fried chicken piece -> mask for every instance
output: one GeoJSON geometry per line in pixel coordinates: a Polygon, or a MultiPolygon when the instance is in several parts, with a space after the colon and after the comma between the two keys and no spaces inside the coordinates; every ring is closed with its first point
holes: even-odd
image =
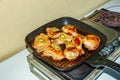
{"type": "Polygon", "coordinates": [[[100,37],[96,36],[98,35],[91,34],[89,34],[85,36],[83,40],[83,43],[86,49],[87,48],[89,50],[95,50],[99,47],[100,43],[100,37]]]}
{"type": "Polygon", "coordinates": [[[58,38],[53,40],[52,38],[51,42],[59,44],[64,44],[66,40],[67,41],[71,41],[73,37],[71,34],[66,33],[62,32],[61,34],[60,32],[60,36],[58,38]]]}
{"type": "Polygon", "coordinates": [[[76,34],[76,36],[74,36],[71,42],[67,41],[65,43],[66,47],[64,51],[65,58],[69,60],[74,60],[78,58],[78,56],[79,56],[85,53],[83,49],[82,48],[82,38],[83,36],[79,34],[76,34]]]}
{"type": "Polygon", "coordinates": [[[67,47],[66,49],[65,47],[64,54],[65,58],[69,60],[73,60],[77,59],[79,55],[79,51],[74,47],[67,47]]]}
{"type": "Polygon", "coordinates": [[[61,33],[59,28],[55,27],[49,27],[46,29],[47,35],[51,38],[56,38],[60,36],[60,32],[61,33]]]}
{"type": "Polygon", "coordinates": [[[44,50],[42,56],[46,56],[54,58],[52,59],[54,60],[60,60],[64,59],[64,57],[63,52],[61,48],[58,44],[53,43],[47,47],[45,51],[44,50]]]}
{"type": "Polygon", "coordinates": [[[66,48],[64,50],[64,55],[66,59],[70,60],[74,60],[78,58],[79,54],[79,52],[73,44],[72,42],[66,41],[65,44],[66,48]]]}
{"type": "Polygon", "coordinates": [[[72,34],[74,37],[77,33],[77,32],[76,28],[72,25],[66,25],[62,27],[62,30],[63,32],[72,34]]]}
{"type": "Polygon", "coordinates": [[[85,53],[85,52],[82,47],[83,42],[82,41],[83,35],[78,34],[75,36],[74,37],[72,41],[73,45],[79,50],[79,54],[81,55],[85,53]]]}
{"type": "Polygon", "coordinates": [[[32,46],[35,50],[36,49],[37,52],[39,53],[46,49],[48,45],[49,46],[51,43],[47,35],[43,33],[38,34],[40,35],[35,36],[34,42],[33,42],[32,46]]]}

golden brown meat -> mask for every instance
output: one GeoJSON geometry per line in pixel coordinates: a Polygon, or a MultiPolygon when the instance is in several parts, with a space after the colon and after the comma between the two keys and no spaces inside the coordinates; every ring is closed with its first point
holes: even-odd
{"type": "Polygon", "coordinates": [[[47,45],[48,47],[51,43],[47,35],[43,33],[38,34],[40,35],[35,36],[35,38],[33,44],[32,43],[33,48],[35,48],[38,53],[41,52],[47,48],[47,45]]]}
{"type": "Polygon", "coordinates": [[[60,36],[60,32],[61,33],[59,28],[55,27],[49,27],[46,29],[47,35],[51,38],[56,38],[60,36]]]}
{"type": "Polygon", "coordinates": [[[83,36],[79,34],[78,34],[75,36],[74,37],[72,41],[73,45],[79,50],[79,54],[81,55],[85,53],[85,52],[82,47],[83,42],[82,41],[83,36]]]}
{"type": "Polygon", "coordinates": [[[89,50],[95,50],[99,47],[100,43],[100,39],[97,35],[91,34],[89,34],[85,36],[83,40],[83,43],[85,47],[89,50]]]}
{"type": "Polygon", "coordinates": [[[69,47],[65,48],[64,52],[65,58],[69,60],[73,60],[77,59],[79,55],[79,51],[74,47],[69,47]]]}
{"type": "Polygon", "coordinates": [[[77,33],[77,31],[75,27],[76,26],[71,25],[66,25],[62,27],[62,30],[63,32],[72,34],[74,37],[77,33]]]}
{"type": "Polygon", "coordinates": [[[47,47],[45,51],[44,50],[42,56],[46,56],[54,58],[52,59],[54,60],[60,60],[64,59],[64,57],[63,52],[61,48],[58,44],[53,43],[47,47]]]}
{"type": "Polygon", "coordinates": [[[64,50],[64,55],[66,59],[70,60],[74,60],[78,58],[79,54],[79,50],[76,49],[78,48],[74,47],[76,46],[72,44],[74,43],[67,41],[65,43],[66,48],[64,50]]]}
{"type": "Polygon", "coordinates": [[[67,33],[61,32],[59,37],[56,39],[52,39],[51,42],[59,44],[63,44],[67,41],[71,41],[73,37],[72,35],[67,33]]]}

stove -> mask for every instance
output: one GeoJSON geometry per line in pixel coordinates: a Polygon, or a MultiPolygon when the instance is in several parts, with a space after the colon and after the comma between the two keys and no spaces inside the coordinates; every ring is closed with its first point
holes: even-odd
{"type": "MultiPolygon", "coordinates": [[[[41,80],[86,80],[90,78],[94,73],[94,77],[99,71],[99,69],[104,69],[102,68],[96,68],[91,66],[86,63],[85,62],[80,65],[69,71],[59,71],[55,69],[51,66],[47,64],[46,64],[42,61],[40,61],[37,57],[33,56],[32,52],[29,48],[28,46],[27,48],[30,52],[31,54],[27,57],[29,64],[31,72],[35,75],[41,80]]],[[[93,27],[106,35],[107,39],[107,41],[105,45],[98,53],[103,56],[109,59],[114,60],[115,60],[116,56],[118,56],[120,53],[120,34],[118,30],[119,29],[116,29],[110,28],[104,25],[99,22],[95,22],[94,20],[98,14],[99,14],[101,10],[98,10],[96,11],[91,15],[87,17],[82,18],[81,21],[93,27]]]]}

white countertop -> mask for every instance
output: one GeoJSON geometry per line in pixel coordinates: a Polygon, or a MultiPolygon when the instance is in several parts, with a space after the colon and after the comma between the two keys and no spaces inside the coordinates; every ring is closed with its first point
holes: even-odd
{"type": "MultiPolygon", "coordinates": [[[[12,57],[1,63],[0,64],[0,80],[39,80],[30,72],[29,67],[27,60],[27,56],[30,54],[26,49],[18,53],[12,57]]],[[[103,8],[107,8],[111,6],[118,5],[120,5],[120,0],[111,0],[111,1],[96,9],[103,8]]]]}
{"type": "Polygon", "coordinates": [[[29,65],[27,61],[27,57],[26,59],[27,55],[31,54],[26,50],[26,49],[20,52],[14,56],[1,63],[0,64],[0,80],[39,80],[30,72],[29,68],[29,65]]]}

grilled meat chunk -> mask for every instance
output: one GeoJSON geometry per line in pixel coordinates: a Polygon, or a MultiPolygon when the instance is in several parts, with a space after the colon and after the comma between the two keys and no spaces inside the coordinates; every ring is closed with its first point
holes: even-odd
{"type": "Polygon", "coordinates": [[[61,33],[59,28],[55,27],[49,27],[46,29],[47,35],[51,38],[56,38],[60,36],[60,32],[61,33]]]}
{"type": "Polygon", "coordinates": [[[43,33],[38,34],[40,35],[35,36],[35,37],[34,41],[32,45],[36,50],[39,54],[41,52],[44,51],[47,47],[47,45],[48,47],[51,43],[47,35],[43,33]]]}
{"type": "Polygon", "coordinates": [[[85,47],[89,50],[95,50],[99,47],[100,43],[100,39],[97,35],[93,34],[89,34],[85,36],[83,40],[83,43],[85,47]]]}
{"type": "Polygon", "coordinates": [[[53,43],[47,47],[45,51],[44,50],[42,56],[46,56],[54,58],[52,59],[54,60],[60,60],[64,59],[64,57],[63,52],[61,48],[58,44],[53,43]]]}
{"type": "Polygon", "coordinates": [[[77,33],[77,32],[76,28],[72,25],[66,25],[62,27],[62,30],[63,32],[72,34],[74,37],[77,33]]]}

